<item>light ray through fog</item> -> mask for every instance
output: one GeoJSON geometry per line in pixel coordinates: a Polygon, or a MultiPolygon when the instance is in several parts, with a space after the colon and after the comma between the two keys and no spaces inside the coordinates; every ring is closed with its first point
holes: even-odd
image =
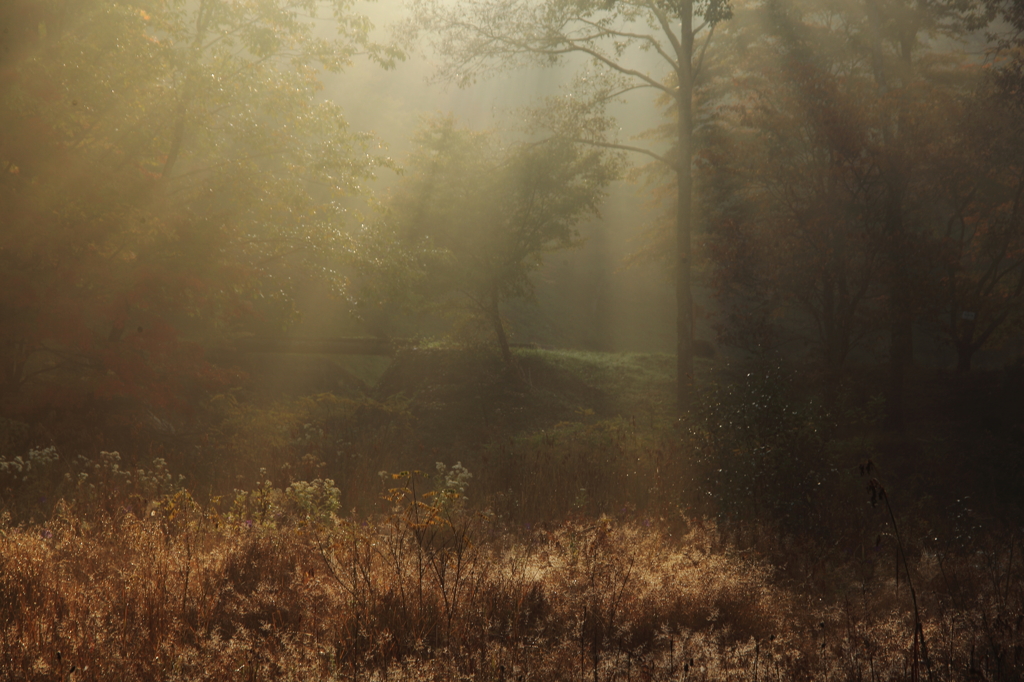
{"type": "MultiPolygon", "coordinates": [[[[607,349],[618,348],[669,351],[672,347],[671,286],[661,266],[623,271],[623,260],[638,247],[638,238],[650,220],[650,207],[637,197],[644,189],[619,182],[606,202],[603,219],[583,227],[587,242],[583,249],[555,256],[535,277],[541,307],[520,306],[524,319],[539,316],[549,322],[519,325],[520,340],[607,349]],[[537,339],[538,329],[548,330],[537,339]]],[[[483,78],[465,88],[434,81],[438,59],[422,50],[412,50],[408,59],[387,72],[368,64],[356,63],[339,75],[326,74],[323,96],[340,103],[353,130],[371,132],[386,144],[388,154],[401,164],[412,148],[411,136],[428,116],[453,114],[462,126],[478,130],[491,130],[516,135],[523,109],[539,105],[547,98],[567,96],[573,78],[588,62],[577,57],[556,68],[534,67],[483,78]]],[[[643,131],[665,122],[664,113],[651,99],[648,91],[628,94],[626,103],[610,107],[621,122],[620,140],[628,142],[643,131]]],[[[366,7],[382,40],[389,23],[403,18],[397,6],[372,5],[366,7]]],[[[326,312],[340,303],[309,293],[302,306],[322,322],[326,312]]],[[[654,52],[637,54],[637,63],[655,73],[665,66],[654,52]]],[[[384,195],[396,178],[390,171],[382,171],[375,186],[384,195]]],[[[311,332],[324,325],[307,320],[301,327],[311,332]]]]}

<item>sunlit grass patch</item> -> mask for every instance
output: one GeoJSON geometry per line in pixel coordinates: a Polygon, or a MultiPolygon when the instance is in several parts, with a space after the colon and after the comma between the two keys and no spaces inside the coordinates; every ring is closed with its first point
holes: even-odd
{"type": "Polygon", "coordinates": [[[666,383],[673,381],[675,362],[674,356],[664,354],[642,353],[612,353],[592,351],[561,349],[557,350],[522,348],[516,350],[516,354],[523,357],[534,358],[564,369],[599,388],[607,388],[628,386],[643,387],[657,386],[663,388],[666,383]]]}
{"type": "Polygon", "coordinates": [[[601,405],[602,416],[622,415],[643,418],[651,425],[661,415],[667,414],[675,405],[674,385],[675,359],[672,355],[644,353],[613,353],[573,350],[517,349],[516,355],[529,361],[531,365],[548,365],[569,374],[606,396],[601,405]]]}
{"type": "MultiPolygon", "coordinates": [[[[242,509],[227,515],[196,505],[186,493],[175,493],[140,517],[128,511],[85,519],[63,506],[49,523],[0,527],[0,657],[7,679],[227,680],[244,679],[564,679],[835,680],[911,679],[916,669],[923,680],[1020,679],[1016,615],[1023,604],[1021,555],[979,543],[982,553],[941,558],[945,584],[934,583],[936,558],[910,564],[921,599],[924,648],[914,648],[905,579],[844,580],[829,595],[782,577],[765,556],[733,545],[716,522],[691,517],[682,531],[652,521],[580,516],[511,533],[493,518],[462,507],[437,507],[438,496],[391,494],[391,511],[377,516],[321,519],[301,505],[281,508],[283,516],[250,519],[242,509]],[[454,542],[435,542],[430,530],[446,531],[454,542]]],[[[394,479],[398,492],[414,479],[403,473],[394,479]]]]}

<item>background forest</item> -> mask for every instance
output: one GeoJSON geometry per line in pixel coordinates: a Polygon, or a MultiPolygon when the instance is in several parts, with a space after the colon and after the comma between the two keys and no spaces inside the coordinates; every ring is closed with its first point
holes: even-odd
{"type": "Polygon", "coordinates": [[[1019,680],[1024,677],[1024,304],[1024,6],[1015,0],[414,0],[405,6],[327,0],[5,0],[0,18],[0,680],[290,679],[699,680],[1019,680]]]}

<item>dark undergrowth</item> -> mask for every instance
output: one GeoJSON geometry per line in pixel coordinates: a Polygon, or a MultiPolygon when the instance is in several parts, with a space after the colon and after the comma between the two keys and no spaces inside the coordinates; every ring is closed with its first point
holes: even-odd
{"type": "Polygon", "coordinates": [[[455,365],[426,381],[422,366],[406,381],[393,371],[374,397],[325,393],[268,402],[237,392],[212,397],[186,426],[146,411],[96,418],[76,433],[62,421],[5,422],[0,465],[0,679],[8,680],[753,680],[1020,680],[1024,675],[1024,554],[1020,505],[1024,482],[1015,392],[1000,376],[974,379],[965,391],[929,390],[926,415],[897,437],[879,430],[877,402],[853,383],[838,388],[827,405],[780,367],[715,369],[693,411],[681,420],[667,409],[671,386],[659,357],[531,354],[523,372],[502,378],[492,365],[459,380],[455,365]],[[453,423],[468,404],[476,409],[465,432],[437,435],[435,423],[453,423]]]}

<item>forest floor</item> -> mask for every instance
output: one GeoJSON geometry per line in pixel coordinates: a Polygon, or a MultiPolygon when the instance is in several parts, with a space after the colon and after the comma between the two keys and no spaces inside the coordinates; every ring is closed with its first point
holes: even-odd
{"type": "Polygon", "coordinates": [[[559,423],[589,421],[646,413],[664,414],[671,408],[673,397],[672,371],[675,359],[667,355],[647,354],[608,354],[573,351],[518,350],[515,369],[507,367],[490,353],[469,354],[454,350],[424,350],[401,353],[374,386],[373,394],[379,401],[401,396],[408,400],[410,409],[436,439],[455,438],[483,442],[495,433],[518,434],[546,429],[559,423]]]}

